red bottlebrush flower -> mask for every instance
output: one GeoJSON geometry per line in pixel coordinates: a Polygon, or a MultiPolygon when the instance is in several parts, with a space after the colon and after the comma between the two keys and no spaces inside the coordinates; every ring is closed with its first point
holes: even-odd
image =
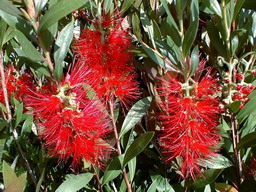
{"type": "Polygon", "coordinates": [[[86,106],[83,111],[75,111],[70,109],[66,109],[62,110],[62,112],[55,115],[50,119],[40,124],[41,129],[40,134],[41,138],[45,140],[45,144],[48,149],[50,154],[61,158],[59,159],[65,161],[71,157],[73,158],[72,165],[75,167],[80,164],[83,158],[100,167],[104,166],[103,165],[103,161],[107,159],[108,155],[111,151],[110,147],[104,140],[105,136],[110,131],[106,128],[108,127],[108,123],[104,116],[103,112],[97,109],[97,105],[94,103],[88,102],[86,106]]]}
{"type": "Polygon", "coordinates": [[[132,63],[132,58],[133,54],[130,52],[131,46],[131,41],[127,31],[121,28],[120,22],[117,22],[113,20],[111,26],[114,26],[107,30],[104,34],[98,31],[84,30],[80,38],[74,45],[74,50],[77,55],[77,65],[81,66],[81,69],[89,72],[86,78],[88,83],[95,91],[99,99],[106,103],[111,99],[117,97],[126,108],[135,100],[139,97],[139,92],[138,83],[136,80],[135,69],[132,63]]]}
{"type": "Polygon", "coordinates": [[[106,160],[111,149],[104,139],[110,130],[108,129],[109,125],[106,112],[102,110],[103,106],[92,100],[88,100],[86,96],[86,89],[83,89],[83,84],[86,83],[86,79],[84,79],[87,75],[86,71],[81,70],[79,67],[75,67],[67,77],[59,84],[48,83],[39,90],[30,90],[30,91],[25,100],[25,106],[33,108],[33,113],[35,116],[39,126],[39,136],[45,141],[45,145],[51,155],[58,157],[61,161],[66,161],[70,158],[72,158],[72,166],[77,167],[81,162],[83,158],[99,167],[103,167],[103,161],[106,160]]]}
{"type": "Polygon", "coordinates": [[[37,92],[32,92],[31,90],[31,95],[27,96],[26,101],[26,107],[31,107],[35,110],[34,111],[33,113],[40,118],[47,119],[48,119],[62,110],[64,106],[63,105],[61,99],[55,96],[51,95],[47,95],[37,92]]]}
{"type": "Polygon", "coordinates": [[[160,85],[158,86],[159,94],[162,99],[158,104],[162,112],[160,114],[159,119],[163,127],[159,139],[159,143],[161,147],[165,162],[167,163],[173,160],[177,157],[181,157],[181,172],[183,177],[186,178],[190,176],[195,180],[195,174],[201,171],[200,161],[204,159],[211,159],[209,158],[216,155],[217,148],[216,146],[219,142],[220,136],[217,132],[217,128],[220,111],[218,98],[209,95],[217,91],[218,87],[217,86],[218,84],[216,80],[209,76],[204,78],[198,83],[191,85],[190,90],[185,90],[189,88],[187,87],[182,88],[182,84],[177,80],[170,77],[167,79],[160,79],[160,85]],[[188,97],[184,92],[188,91],[190,95],[188,97]]]}

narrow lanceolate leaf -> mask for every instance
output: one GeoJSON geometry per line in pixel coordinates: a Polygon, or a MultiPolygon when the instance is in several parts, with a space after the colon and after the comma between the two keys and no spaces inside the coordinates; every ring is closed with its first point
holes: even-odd
{"type": "Polygon", "coordinates": [[[7,24],[1,17],[0,19],[0,48],[2,48],[4,40],[6,30],[7,26],[7,24]]]}
{"type": "Polygon", "coordinates": [[[60,0],[50,8],[42,18],[40,21],[40,24],[39,31],[42,30],[46,29],[68,14],[84,5],[89,1],[87,0],[71,0],[73,1],[67,0],[60,0]]]}
{"type": "Polygon", "coordinates": [[[182,47],[182,49],[184,56],[187,56],[189,53],[192,45],[196,37],[197,32],[198,28],[198,23],[199,25],[198,17],[197,20],[193,21],[188,28],[186,32],[184,37],[184,41],[182,47]]]}
{"type": "Polygon", "coordinates": [[[0,9],[7,13],[8,13],[16,17],[21,18],[23,17],[23,15],[21,11],[17,8],[8,0],[0,0],[0,9]]]}
{"type": "Polygon", "coordinates": [[[204,171],[203,175],[201,174],[197,176],[195,181],[189,180],[191,181],[189,181],[184,185],[194,188],[198,188],[196,189],[202,188],[211,183],[218,177],[223,170],[224,169],[209,169],[205,171],[204,171]]]}
{"type": "Polygon", "coordinates": [[[237,119],[241,121],[241,120],[250,114],[256,111],[256,107],[255,109],[256,103],[256,97],[253,98],[249,101],[248,101],[244,107],[244,109],[243,107],[239,113],[238,112],[237,119]]]}
{"type": "Polygon", "coordinates": [[[233,165],[227,158],[221,155],[216,156],[218,157],[214,157],[214,156],[209,159],[206,160],[206,159],[200,161],[200,165],[204,167],[206,167],[212,169],[223,169],[229,167],[233,165]]]}
{"type": "Polygon", "coordinates": [[[154,132],[147,132],[140,136],[131,144],[127,150],[124,155],[123,166],[124,168],[126,164],[136,156],[142,152],[147,146],[150,142],[154,135],[154,132]]]}
{"type": "Polygon", "coordinates": [[[239,150],[244,149],[255,146],[256,144],[256,132],[251,132],[253,133],[250,133],[243,137],[238,144],[238,146],[237,146],[239,150]]]}
{"type": "Polygon", "coordinates": [[[18,41],[22,47],[23,50],[27,57],[31,60],[37,62],[41,62],[45,59],[43,57],[39,52],[33,45],[26,37],[24,34],[17,30],[15,32],[15,37],[18,41]]]}
{"type": "Polygon", "coordinates": [[[14,16],[10,14],[5,12],[0,9],[0,17],[4,19],[7,24],[14,29],[18,29],[20,31],[28,37],[30,37],[30,40],[35,41],[36,41],[35,34],[34,34],[32,26],[25,20],[21,18],[17,17],[14,16]]]}
{"type": "Polygon", "coordinates": [[[122,173],[121,165],[120,161],[122,161],[123,157],[124,156],[115,156],[104,172],[104,174],[102,180],[102,185],[104,185],[110,181],[111,181],[117,177],[122,173]]]}
{"type": "Polygon", "coordinates": [[[164,61],[163,57],[160,53],[153,49],[148,46],[149,45],[143,44],[142,47],[144,50],[155,63],[159,66],[167,70],[176,70],[171,67],[173,66],[171,66],[166,62],[164,61]]]}
{"type": "Polygon", "coordinates": [[[222,17],[222,14],[220,5],[218,1],[216,0],[205,0],[201,2],[214,13],[217,15],[220,15],[218,16],[222,17]]]}
{"type": "Polygon", "coordinates": [[[193,50],[191,54],[191,65],[190,74],[193,75],[193,74],[196,70],[198,66],[199,62],[199,53],[198,46],[196,46],[193,50]]]}
{"type": "Polygon", "coordinates": [[[62,63],[64,60],[66,56],[68,51],[73,37],[73,33],[74,27],[73,22],[71,22],[62,29],[56,41],[54,49],[54,53],[55,69],[55,75],[59,81],[61,79],[63,72],[62,63]]]}
{"type": "Polygon", "coordinates": [[[147,97],[142,99],[133,105],[133,106],[128,113],[123,123],[120,133],[119,137],[121,138],[121,137],[135,126],[141,119],[148,109],[151,103],[152,99],[152,97],[147,97]]]}
{"type": "Polygon", "coordinates": [[[221,38],[220,37],[218,28],[212,23],[211,22],[207,22],[206,27],[208,34],[212,44],[213,44],[216,50],[218,51],[221,56],[226,57],[227,57],[226,49],[221,38]]]}
{"type": "Polygon", "coordinates": [[[132,184],[132,182],[133,181],[136,171],[136,165],[137,161],[136,157],[134,158],[130,161],[128,163],[129,175],[129,179],[132,184]]]}
{"type": "Polygon", "coordinates": [[[148,192],[149,192],[157,191],[152,189],[156,188],[158,192],[167,192],[165,191],[171,192],[175,192],[175,191],[171,185],[169,184],[168,179],[163,177],[164,176],[158,175],[152,175],[151,177],[152,181],[152,185],[149,187],[153,190],[151,191],[148,190],[148,192]]]}
{"type": "Polygon", "coordinates": [[[178,30],[178,27],[174,19],[173,18],[168,6],[168,1],[166,0],[160,0],[168,16],[168,20],[169,20],[171,25],[177,30],[178,30]]]}
{"type": "Polygon", "coordinates": [[[124,0],[121,8],[122,12],[123,13],[130,8],[133,4],[135,0],[124,0]]]}
{"type": "Polygon", "coordinates": [[[83,173],[85,174],[75,175],[69,175],[67,176],[65,181],[57,188],[56,192],[76,192],[78,191],[87,185],[90,180],[92,179],[93,175],[92,173],[83,173]]]}

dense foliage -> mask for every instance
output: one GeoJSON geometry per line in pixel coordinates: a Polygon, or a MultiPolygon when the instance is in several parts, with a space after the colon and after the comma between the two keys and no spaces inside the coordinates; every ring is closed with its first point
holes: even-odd
{"type": "Polygon", "coordinates": [[[124,191],[171,192],[195,191],[199,192],[220,191],[245,192],[256,191],[256,114],[256,67],[255,63],[256,23],[256,5],[253,0],[62,0],[0,0],[0,143],[1,187],[5,192],[40,191],[72,192],[81,191],[120,192],[124,191]]]}

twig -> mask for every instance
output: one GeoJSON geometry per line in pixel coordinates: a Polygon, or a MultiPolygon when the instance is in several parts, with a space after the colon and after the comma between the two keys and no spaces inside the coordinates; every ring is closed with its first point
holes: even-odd
{"type": "Polygon", "coordinates": [[[93,171],[94,171],[94,175],[98,184],[98,185],[100,192],[103,192],[103,190],[101,182],[99,178],[98,174],[94,165],[92,165],[93,171]]]}
{"type": "Polygon", "coordinates": [[[241,184],[243,181],[243,176],[242,163],[240,151],[238,150],[237,145],[238,143],[240,138],[238,132],[238,124],[237,120],[233,114],[232,113],[230,118],[231,120],[231,127],[232,135],[233,147],[235,158],[236,168],[238,180],[238,189],[239,189],[241,184]]]}
{"type": "Polygon", "coordinates": [[[5,105],[7,113],[7,121],[9,124],[12,130],[12,132],[14,139],[15,143],[22,158],[24,162],[30,176],[34,184],[37,185],[36,177],[33,172],[25,155],[22,150],[21,146],[18,141],[18,135],[15,129],[12,128],[12,123],[11,125],[12,117],[12,116],[9,103],[8,94],[7,90],[5,77],[4,73],[3,58],[3,53],[1,49],[0,51],[0,69],[1,83],[4,97],[5,105]]]}
{"type": "MultiPolygon", "coordinates": [[[[117,151],[118,155],[122,155],[121,147],[117,129],[114,116],[114,104],[110,99],[109,103],[110,115],[112,121],[114,132],[115,137],[116,141],[117,151]]],[[[123,173],[123,177],[125,181],[127,188],[128,192],[132,192],[131,182],[130,184],[127,174],[125,167],[122,171],[123,173]]]]}

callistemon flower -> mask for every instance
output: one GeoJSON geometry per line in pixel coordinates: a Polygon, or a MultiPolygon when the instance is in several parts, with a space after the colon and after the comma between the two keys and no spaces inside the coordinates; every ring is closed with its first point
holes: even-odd
{"type": "MultiPolygon", "coordinates": [[[[96,27],[96,31],[86,29],[82,32],[80,37],[73,46],[74,51],[77,55],[77,65],[86,67],[90,72],[87,78],[91,80],[90,85],[94,90],[99,98],[105,103],[114,98],[118,98],[123,105],[123,106],[127,107],[135,100],[139,97],[139,91],[136,73],[132,58],[133,56],[131,49],[132,44],[127,30],[124,30],[121,25],[121,19],[117,19],[110,24],[108,23],[109,28],[104,31],[100,31],[100,27],[96,27]]],[[[102,22],[95,22],[99,25],[103,25],[102,22]]]]}
{"type": "Polygon", "coordinates": [[[165,162],[169,163],[177,157],[181,160],[180,171],[184,179],[190,176],[195,180],[195,174],[200,173],[202,168],[201,165],[203,160],[207,160],[217,155],[218,145],[220,138],[217,127],[218,126],[219,112],[219,102],[217,94],[218,90],[218,83],[216,79],[208,75],[202,78],[199,82],[191,81],[192,82],[183,84],[177,80],[167,75],[167,77],[160,79],[158,90],[161,101],[157,101],[161,111],[159,119],[161,123],[162,127],[159,140],[165,162]]]}
{"type": "MultiPolygon", "coordinates": [[[[33,86],[33,79],[31,75],[28,71],[24,71],[26,72],[20,75],[17,71],[16,71],[14,67],[10,65],[5,70],[5,77],[7,92],[8,97],[14,96],[15,99],[21,100],[23,99],[23,95],[27,93],[28,89],[28,88],[33,86]]],[[[0,85],[0,102],[3,103],[4,103],[4,97],[2,87],[2,85],[0,85]]]]}
{"type": "Polygon", "coordinates": [[[54,83],[48,83],[40,89],[30,91],[29,95],[27,95],[25,102],[26,107],[33,109],[33,113],[38,123],[39,131],[39,137],[43,139],[50,154],[57,157],[61,160],[66,161],[70,158],[72,158],[72,165],[75,167],[79,165],[83,159],[88,161],[97,166],[103,167],[103,161],[106,160],[111,150],[111,148],[104,139],[110,130],[108,129],[109,125],[106,112],[101,108],[103,108],[99,102],[93,100],[89,100],[86,96],[86,90],[83,86],[83,80],[85,85],[86,80],[82,78],[87,74],[83,71],[73,71],[65,77],[62,82],[58,84],[54,83]]]}

